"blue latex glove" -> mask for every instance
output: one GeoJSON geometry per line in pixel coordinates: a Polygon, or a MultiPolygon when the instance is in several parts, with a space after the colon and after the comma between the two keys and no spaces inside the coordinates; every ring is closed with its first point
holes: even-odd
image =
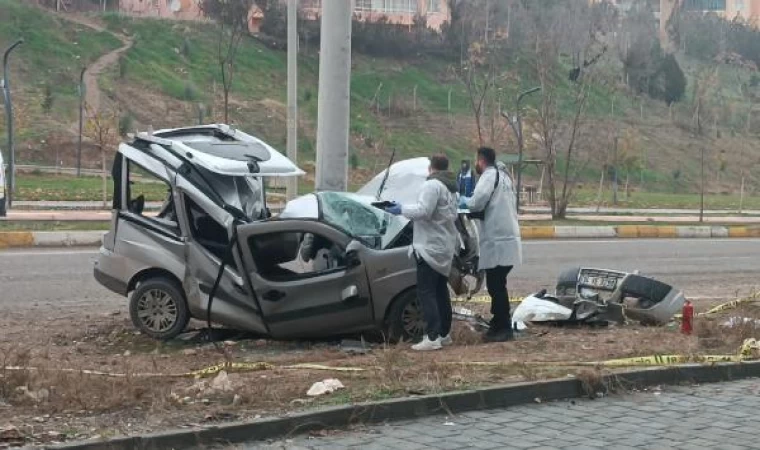
{"type": "Polygon", "coordinates": [[[468,209],[468,203],[470,199],[470,197],[460,196],[458,209],[468,209]]]}
{"type": "Polygon", "coordinates": [[[386,207],[385,210],[388,213],[394,215],[400,215],[402,211],[402,209],[401,205],[393,201],[391,205],[386,207]]]}

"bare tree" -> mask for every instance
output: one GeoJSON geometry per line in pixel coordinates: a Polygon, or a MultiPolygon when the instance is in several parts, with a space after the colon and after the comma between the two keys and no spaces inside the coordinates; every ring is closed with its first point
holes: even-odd
{"type": "Polygon", "coordinates": [[[511,38],[509,32],[512,9],[520,2],[516,0],[450,0],[451,22],[445,29],[444,33],[452,49],[458,48],[460,53],[460,62],[455,71],[458,78],[465,86],[480,145],[489,145],[496,147],[509,127],[501,118],[502,95],[503,89],[507,87],[507,63],[519,46],[517,41],[511,38]]]}
{"type": "MultiPolygon", "coordinates": [[[[252,8],[259,3],[252,0],[201,0],[200,7],[204,14],[217,22],[217,61],[219,65],[223,92],[224,123],[229,123],[229,98],[235,73],[235,66],[239,49],[244,38],[248,33],[248,18],[252,8]]],[[[262,7],[266,7],[265,1],[262,7]]]]}
{"type": "Polygon", "coordinates": [[[564,218],[580,172],[588,163],[588,158],[579,163],[579,147],[586,123],[585,118],[589,101],[590,86],[597,80],[593,70],[598,61],[605,55],[607,47],[600,43],[598,24],[585,2],[555,2],[540,1],[527,8],[525,20],[532,26],[533,45],[530,46],[533,74],[541,87],[541,96],[536,115],[536,127],[543,149],[546,170],[549,202],[553,218],[564,218]],[[574,66],[569,75],[563,70],[562,54],[572,55],[574,66]],[[569,85],[569,94],[563,93],[563,88],[569,85]]]}
{"type": "Polygon", "coordinates": [[[498,110],[496,97],[498,93],[498,64],[494,55],[496,50],[483,42],[475,42],[469,47],[467,60],[458,71],[458,76],[465,86],[467,92],[480,146],[486,145],[490,140],[491,146],[496,139],[497,129],[499,122],[493,118],[498,117],[498,110]]]}
{"type": "Polygon", "coordinates": [[[88,107],[87,112],[88,118],[84,130],[84,135],[89,139],[94,142],[100,152],[101,160],[102,196],[103,206],[107,207],[108,203],[107,186],[108,177],[107,164],[109,148],[115,147],[118,142],[119,136],[119,113],[115,110],[102,109],[98,111],[94,111],[88,107]]]}

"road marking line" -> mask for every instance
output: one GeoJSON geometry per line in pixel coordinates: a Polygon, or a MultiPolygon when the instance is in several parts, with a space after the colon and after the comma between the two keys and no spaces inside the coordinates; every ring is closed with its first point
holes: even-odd
{"type": "Polygon", "coordinates": [[[739,243],[743,242],[760,243],[760,239],[746,238],[737,238],[733,239],[721,238],[716,238],[692,239],[688,238],[672,239],[667,238],[659,239],[631,239],[620,238],[612,240],[584,239],[574,239],[528,240],[524,241],[522,245],[537,245],[580,244],[613,244],[617,245],[624,244],[631,244],[638,245],[642,243],[659,243],[657,244],[678,242],[687,243],[694,243],[695,240],[701,243],[739,243]]]}
{"type": "Polygon", "coordinates": [[[96,250],[79,250],[77,251],[27,251],[23,252],[5,251],[0,251],[0,256],[5,257],[16,256],[59,256],[82,255],[97,255],[99,252],[96,250]]]}

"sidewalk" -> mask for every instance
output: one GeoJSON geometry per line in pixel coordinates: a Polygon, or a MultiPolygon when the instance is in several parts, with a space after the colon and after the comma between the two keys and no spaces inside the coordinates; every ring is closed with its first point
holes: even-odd
{"type": "Polygon", "coordinates": [[[228,449],[344,449],[348,448],[377,449],[395,448],[400,449],[518,448],[567,449],[590,448],[641,449],[664,448],[699,449],[720,448],[742,450],[757,449],[757,438],[753,431],[760,397],[752,394],[760,388],[758,381],[749,379],[712,385],[659,388],[626,396],[608,396],[595,400],[562,401],[491,410],[476,411],[450,416],[434,416],[411,421],[364,427],[360,425],[349,431],[324,433],[311,436],[298,436],[272,443],[260,442],[224,447],[228,449]]]}
{"type": "MultiPolygon", "coordinates": [[[[630,214],[637,215],[667,215],[671,216],[684,215],[688,215],[699,216],[699,209],[658,208],[633,208],[611,207],[601,207],[598,211],[596,207],[568,207],[568,215],[626,215],[630,214]]],[[[740,215],[738,210],[705,209],[704,215],[740,215]]],[[[546,214],[550,211],[548,207],[544,206],[522,206],[521,209],[526,212],[537,214],[546,214]]],[[[760,215],[760,210],[745,210],[741,211],[741,215],[752,215],[756,216],[760,215]]]]}
{"type": "MultiPolygon", "coordinates": [[[[25,210],[43,211],[52,210],[103,210],[109,208],[103,208],[103,201],[13,201],[13,207],[16,211],[25,210]]],[[[145,210],[158,209],[162,206],[162,202],[146,202],[145,206],[145,210]]],[[[109,206],[110,209],[110,201],[109,206]]]]}
{"type": "Polygon", "coordinates": [[[17,221],[109,221],[112,215],[111,211],[95,210],[58,210],[36,211],[13,210],[7,212],[7,217],[0,220],[17,221]]]}

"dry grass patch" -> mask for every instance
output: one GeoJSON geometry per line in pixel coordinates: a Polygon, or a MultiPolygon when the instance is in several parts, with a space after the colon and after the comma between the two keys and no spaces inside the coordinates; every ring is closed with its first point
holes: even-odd
{"type": "Polygon", "coordinates": [[[129,434],[253,418],[321,405],[338,404],[468,389],[481,386],[573,376],[581,380],[589,396],[626,389],[614,379],[601,376],[612,372],[590,367],[573,368],[566,364],[577,361],[591,362],[620,358],[661,354],[699,354],[734,353],[745,338],[760,336],[752,322],[728,328],[722,326],[731,316],[759,318],[760,308],[748,304],[716,318],[695,318],[695,335],[684,336],[674,327],[645,327],[636,325],[604,328],[568,327],[531,327],[519,341],[497,344],[482,344],[481,336],[464,323],[456,322],[452,332],[454,345],[433,353],[411,352],[409,344],[375,345],[369,353],[361,355],[346,353],[333,343],[283,342],[252,340],[222,343],[220,352],[211,344],[158,343],[136,333],[123,313],[89,317],[75,316],[26,320],[24,329],[10,330],[0,342],[0,362],[5,366],[35,367],[39,370],[0,370],[0,426],[14,425],[23,433],[26,443],[71,439],[129,434]],[[188,377],[144,377],[145,373],[178,374],[226,361],[265,362],[275,365],[274,369],[243,373],[229,373],[224,383],[214,383],[213,378],[198,380],[188,377]],[[340,379],[347,388],[316,400],[305,395],[314,382],[333,377],[340,379]],[[365,368],[360,372],[335,372],[315,370],[289,370],[283,366],[302,363],[365,368]],[[125,375],[118,378],[59,371],[64,368],[97,370],[125,375]],[[14,336],[33,335],[39,344],[22,346],[14,336]]]}

